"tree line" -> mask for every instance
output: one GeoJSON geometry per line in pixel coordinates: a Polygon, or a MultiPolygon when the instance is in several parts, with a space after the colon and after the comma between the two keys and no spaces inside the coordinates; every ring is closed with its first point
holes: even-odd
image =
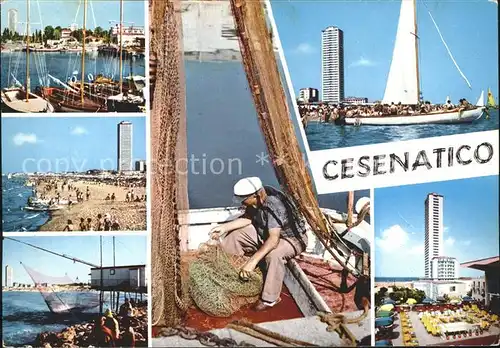
{"type": "MultiPolygon", "coordinates": [[[[30,36],[30,41],[36,43],[44,43],[46,44],[48,40],[60,40],[61,38],[63,28],[59,26],[54,27],[50,26],[46,26],[43,31],[41,30],[35,30],[30,36]]],[[[86,29],[86,36],[92,36],[103,39],[105,43],[111,43],[111,35],[112,29],[105,30],[101,27],[97,26],[94,30],[86,29]]],[[[14,41],[26,41],[26,35],[22,35],[17,32],[12,31],[7,28],[5,28],[2,33],[1,38],[1,42],[4,43],[11,40],[14,41]]],[[[71,32],[71,36],[80,42],[82,42],[83,38],[83,29],[79,29],[71,32]]]]}

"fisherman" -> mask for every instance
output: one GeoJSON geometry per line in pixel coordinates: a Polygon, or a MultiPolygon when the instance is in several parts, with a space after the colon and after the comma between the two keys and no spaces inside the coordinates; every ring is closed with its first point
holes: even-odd
{"type": "Polygon", "coordinates": [[[108,328],[111,332],[113,341],[119,340],[120,336],[119,322],[114,318],[112,311],[109,308],[105,311],[104,316],[105,316],[104,327],[108,328]]]}
{"type": "Polygon", "coordinates": [[[129,311],[133,311],[133,307],[128,298],[124,298],[124,303],[120,306],[119,311],[119,315],[123,317],[126,317],[129,312],[129,311]]]}
{"type": "Polygon", "coordinates": [[[242,281],[248,280],[250,272],[253,272],[260,262],[264,262],[267,273],[260,300],[255,303],[253,307],[254,311],[263,311],[277,305],[281,300],[280,296],[285,273],[285,263],[290,259],[300,254],[305,250],[307,243],[306,227],[304,219],[290,198],[279,190],[269,186],[264,186],[258,177],[248,177],[237,182],[234,187],[234,200],[245,207],[245,213],[242,217],[215,227],[210,231],[211,239],[223,238],[221,243],[222,249],[228,253],[242,256],[247,254],[251,256],[241,269],[239,275],[242,281]]]}
{"type": "Polygon", "coordinates": [[[80,231],[85,231],[87,230],[87,226],[85,222],[85,220],[82,216],[82,218],[80,218],[80,231]]]}
{"type": "Polygon", "coordinates": [[[133,314],[131,310],[126,313],[126,314],[123,320],[123,324],[124,332],[122,336],[121,345],[123,347],[135,347],[136,341],[135,336],[135,332],[132,326],[132,322],[133,314]]]}

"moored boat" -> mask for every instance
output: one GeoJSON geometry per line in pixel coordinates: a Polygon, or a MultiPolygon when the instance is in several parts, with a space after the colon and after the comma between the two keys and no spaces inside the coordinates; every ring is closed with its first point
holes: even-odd
{"type": "Polygon", "coordinates": [[[2,112],[23,113],[53,113],[55,110],[53,106],[50,102],[32,92],[28,92],[28,98],[26,98],[26,93],[24,88],[16,87],[4,88],[1,92],[1,108],[2,112]]]}

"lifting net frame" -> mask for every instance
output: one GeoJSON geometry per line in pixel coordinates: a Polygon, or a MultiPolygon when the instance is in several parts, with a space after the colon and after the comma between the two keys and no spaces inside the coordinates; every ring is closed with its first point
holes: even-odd
{"type": "Polygon", "coordinates": [[[45,275],[22,263],[21,263],[24,268],[34,283],[35,287],[40,293],[50,311],[56,314],[63,314],[84,312],[99,307],[100,303],[99,298],[99,294],[94,292],[84,291],[79,292],[70,298],[59,291],[55,291],[54,285],[68,285],[76,283],[67,275],[62,277],[58,276],[51,276],[45,275]]]}

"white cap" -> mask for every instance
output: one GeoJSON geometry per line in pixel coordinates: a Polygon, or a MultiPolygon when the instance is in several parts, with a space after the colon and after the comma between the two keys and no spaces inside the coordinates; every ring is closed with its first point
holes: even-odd
{"type": "Polygon", "coordinates": [[[235,196],[243,197],[251,195],[263,188],[262,181],[257,177],[249,177],[241,179],[234,186],[233,192],[235,196]]]}
{"type": "Polygon", "coordinates": [[[368,203],[370,203],[370,198],[366,197],[362,197],[356,202],[355,206],[355,210],[357,214],[359,214],[364,206],[368,203]]]}

